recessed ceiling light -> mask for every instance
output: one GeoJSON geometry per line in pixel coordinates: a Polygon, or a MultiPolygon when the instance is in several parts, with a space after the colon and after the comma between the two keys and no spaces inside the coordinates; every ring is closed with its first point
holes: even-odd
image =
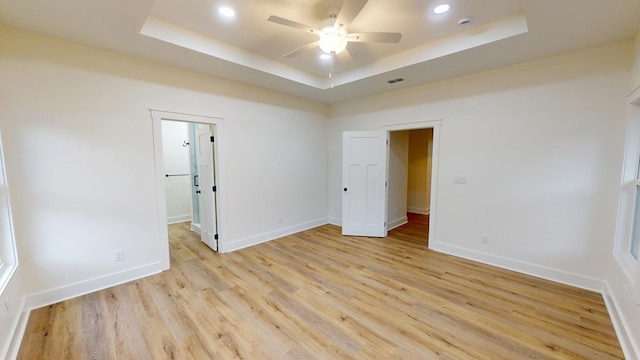
{"type": "Polygon", "coordinates": [[[433,10],[433,12],[436,14],[442,14],[446,12],[450,9],[450,5],[448,4],[443,4],[436,6],[433,10]]]}
{"type": "Polygon", "coordinates": [[[327,54],[324,54],[320,55],[320,58],[323,60],[329,60],[331,57],[331,55],[327,54]]]}
{"type": "Polygon", "coordinates": [[[229,7],[223,6],[218,8],[218,12],[223,16],[228,17],[232,17],[235,15],[235,11],[231,8],[229,7]]]}

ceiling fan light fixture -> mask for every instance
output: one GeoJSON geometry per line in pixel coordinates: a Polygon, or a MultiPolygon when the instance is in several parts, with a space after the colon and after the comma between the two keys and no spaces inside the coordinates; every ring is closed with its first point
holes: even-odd
{"type": "Polygon", "coordinates": [[[385,43],[390,44],[400,42],[403,33],[397,32],[379,32],[347,33],[347,29],[352,21],[361,11],[369,0],[345,0],[341,9],[329,8],[327,11],[328,18],[322,21],[319,27],[310,26],[291,20],[272,15],[267,18],[268,21],[318,36],[318,40],[298,48],[285,54],[284,57],[290,59],[305,51],[319,47],[324,54],[331,55],[336,55],[340,54],[340,56],[329,56],[333,63],[333,58],[343,63],[347,63],[351,61],[351,56],[348,51],[345,51],[349,42],[370,43],[385,43]]]}
{"type": "Polygon", "coordinates": [[[348,42],[346,36],[346,32],[343,30],[335,30],[333,27],[328,30],[325,27],[322,31],[318,45],[322,51],[328,54],[334,53],[338,54],[346,49],[348,42]]]}

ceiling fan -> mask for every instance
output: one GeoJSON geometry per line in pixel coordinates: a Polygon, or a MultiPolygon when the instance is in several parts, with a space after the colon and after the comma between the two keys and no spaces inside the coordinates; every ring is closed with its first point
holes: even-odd
{"type": "Polygon", "coordinates": [[[402,33],[396,32],[378,32],[348,33],[347,28],[349,25],[361,11],[367,3],[367,0],[345,0],[341,9],[329,8],[327,12],[328,18],[321,22],[319,28],[316,28],[287,19],[272,15],[267,18],[268,21],[296,29],[311,33],[318,36],[318,40],[300,47],[284,55],[285,58],[292,58],[305,51],[318,47],[327,54],[334,55],[343,63],[347,63],[351,61],[351,56],[346,48],[349,42],[382,43],[398,43],[402,37],[402,33]]]}

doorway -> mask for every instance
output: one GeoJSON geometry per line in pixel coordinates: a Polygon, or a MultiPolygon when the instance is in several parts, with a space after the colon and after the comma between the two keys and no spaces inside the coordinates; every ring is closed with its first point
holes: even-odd
{"type": "Polygon", "coordinates": [[[413,229],[419,229],[428,242],[428,226],[430,210],[433,138],[433,127],[424,129],[419,129],[395,131],[390,131],[389,168],[388,225],[389,231],[401,227],[406,227],[408,223],[413,229]]]}
{"type": "MultiPolygon", "coordinates": [[[[428,177],[430,184],[425,185],[429,191],[424,193],[421,212],[429,214],[418,214],[427,218],[419,219],[429,224],[425,232],[425,242],[430,248],[436,237],[435,218],[437,206],[438,150],[441,120],[431,120],[399,124],[382,125],[382,131],[348,131],[343,133],[343,162],[342,233],[348,235],[385,237],[387,230],[407,223],[409,219],[407,210],[409,181],[408,167],[409,145],[409,131],[424,129],[431,140],[426,146],[427,156],[430,160],[430,173],[428,177]],[[373,231],[345,232],[345,226],[349,225],[353,228],[352,224],[367,223],[369,229],[376,229],[381,226],[384,228],[383,236],[373,231]],[[404,144],[399,154],[395,154],[390,150],[393,139],[389,139],[394,131],[398,134],[404,144]],[[382,202],[369,200],[378,198],[380,193],[384,193],[382,202]],[[369,139],[365,141],[354,142],[354,139],[369,139]],[[386,153],[381,162],[379,154],[386,153]],[[404,164],[400,161],[396,158],[404,158],[404,164]],[[382,179],[379,175],[382,170],[384,174],[382,179]],[[350,209],[365,209],[358,212],[350,209]],[[395,186],[401,190],[391,190],[395,186]],[[384,213],[382,217],[372,215],[378,215],[384,213]]],[[[418,211],[417,204],[411,211],[418,211]]]]}
{"type": "Polygon", "coordinates": [[[209,117],[151,110],[155,155],[156,185],[156,195],[158,202],[158,221],[159,237],[163,243],[162,250],[166,249],[164,266],[169,269],[168,236],[167,226],[171,215],[176,212],[174,207],[177,203],[181,207],[178,212],[182,214],[179,219],[190,221],[190,229],[199,234],[202,241],[215,251],[219,248],[219,236],[220,198],[218,190],[217,133],[222,119],[209,117]],[[171,192],[177,189],[180,193],[171,192]],[[171,140],[171,144],[164,143],[171,140]],[[173,149],[169,153],[167,149],[173,149]]]}
{"type": "MultiPolygon", "coordinates": [[[[429,190],[428,209],[422,209],[428,211],[428,218],[423,217],[419,220],[427,222],[419,227],[425,234],[425,243],[427,243],[429,248],[433,247],[437,240],[437,230],[436,223],[438,210],[437,203],[437,198],[439,162],[439,149],[440,135],[442,123],[442,119],[429,120],[396,124],[383,125],[382,128],[392,133],[398,131],[431,130],[429,147],[430,155],[430,174],[427,178],[431,181],[428,185],[429,190]]],[[[413,211],[419,210],[414,208],[413,211]]],[[[408,186],[408,178],[407,180],[407,188],[408,186]]]]}

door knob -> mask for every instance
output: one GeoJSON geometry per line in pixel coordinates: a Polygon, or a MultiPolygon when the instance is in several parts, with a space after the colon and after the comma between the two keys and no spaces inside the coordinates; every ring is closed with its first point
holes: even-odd
{"type": "Polygon", "coordinates": [[[344,191],[346,192],[348,190],[345,186],[344,191]]]}

